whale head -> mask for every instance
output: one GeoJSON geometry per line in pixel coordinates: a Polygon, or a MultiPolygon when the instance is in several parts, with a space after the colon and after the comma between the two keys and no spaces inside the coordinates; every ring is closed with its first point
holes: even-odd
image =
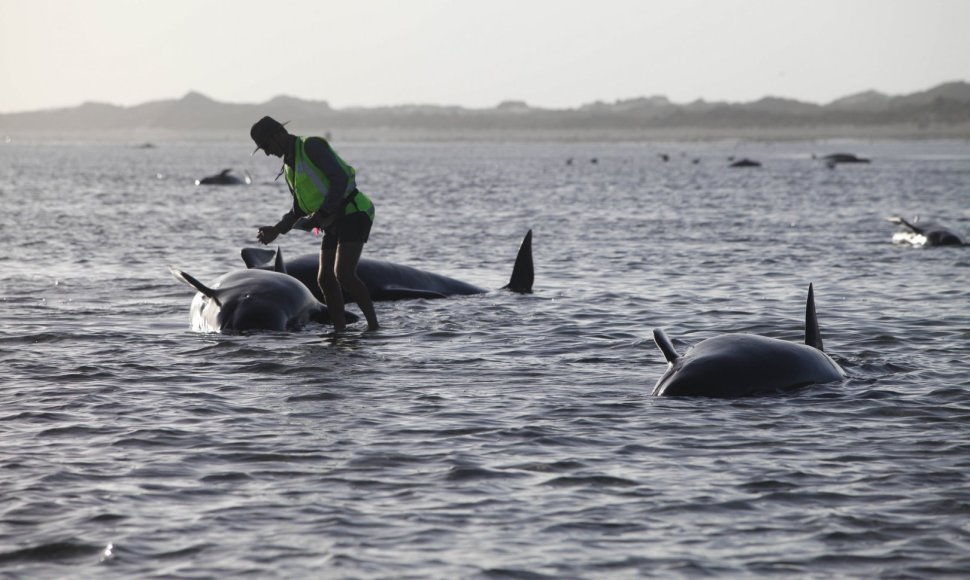
{"type": "MultiPolygon", "coordinates": [[[[238,270],[227,273],[220,277],[209,287],[186,273],[171,267],[171,272],[179,280],[197,290],[190,308],[190,319],[193,330],[204,332],[243,332],[255,330],[296,330],[311,321],[327,324],[331,322],[328,311],[299,280],[280,272],[263,270],[238,270]]],[[[356,322],[359,317],[345,311],[345,319],[349,322],[356,322]]]]}

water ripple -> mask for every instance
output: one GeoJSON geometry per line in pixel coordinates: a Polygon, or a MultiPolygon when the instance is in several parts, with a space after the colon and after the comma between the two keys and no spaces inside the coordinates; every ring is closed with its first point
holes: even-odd
{"type": "MultiPolygon", "coordinates": [[[[170,277],[168,263],[208,280],[242,265],[238,249],[252,245],[253,225],[276,219],[288,202],[272,167],[234,142],[167,142],[149,151],[112,144],[25,143],[4,147],[0,172],[28,196],[0,191],[0,226],[19,233],[17,255],[0,257],[0,360],[5,372],[0,397],[0,575],[7,577],[413,577],[476,578],[687,577],[962,577],[968,568],[970,443],[960,435],[970,424],[970,322],[967,253],[958,248],[917,250],[895,246],[885,215],[927,213],[970,233],[965,196],[969,150],[964,142],[754,143],[346,143],[341,146],[378,204],[378,218],[365,255],[416,265],[495,290],[475,297],[378,303],[381,331],[338,334],[316,324],[297,332],[226,336],[191,333],[187,314],[193,291],[170,277]],[[749,400],[676,400],[648,396],[667,366],[650,333],[663,326],[680,351],[718,334],[741,331],[801,342],[808,283],[813,283],[825,349],[848,371],[845,381],[749,400]],[[535,295],[504,293],[518,242],[529,228],[534,231],[535,295]],[[810,152],[851,146],[880,162],[831,172],[811,163],[810,152]],[[241,163],[257,178],[251,187],[201,191],[195,177],[241,163]],[[725,158],[739,153],[765,161],[761,172],[724,172],[725,158]],[[681,152],[700,163],[659,162],[658,152],[681,152]],[[70,190],[73,210],[50,212],[70,190]],[[431,199],[449,212],[415,213],[431,199]],[[600,163],[566,166],[564,159],[594,157],[600,163]],[[64,224],[72,236],[50,235],[50,224],[64,224]],[[45,175],[46,163],[70,170],[45,175]]],[[[294,232],[278,240],[286,257],[317,252],[319,239],[294,232]]]]}

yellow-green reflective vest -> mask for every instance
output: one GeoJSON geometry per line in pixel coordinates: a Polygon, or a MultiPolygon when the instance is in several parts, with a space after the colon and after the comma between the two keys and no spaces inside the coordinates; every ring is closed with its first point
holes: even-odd
{"type": "MultiPolygon", "coordinates": [[[[297,201],[300,208],[307,216],[318,211],[330,194],[339,195],[341,202],[356,191],[355,169],[343,161],[334,151],[330,149],[348,179],[347,188],[342,192],[330,192],[330,179],[305,155],[305,137],[295,137],[295,147],[294,166],[284,165],[284,171],[286,180],[297,201]]],[[[366,212],[372,221],[374,216],[373,202],[361,192],[357,192],[353,199],[344,205],[344,214],[348,215],[360,211],[366,212]]],[[[323,141],[329,149],[329,143],[323,141]]]]}

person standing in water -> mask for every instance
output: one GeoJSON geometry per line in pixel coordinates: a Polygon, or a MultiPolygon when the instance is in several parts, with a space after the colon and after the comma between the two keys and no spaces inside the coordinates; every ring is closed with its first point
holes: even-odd
{"type": "Polygon", "coordinates": [[[340,158],[325,139],[318,137],[301,137],[292,135],[275,119],[265,115],[251,127],[250,134],[258,149],[283,159],[282,171],[293,199],[293,206],[275,225],[259,227],[257,235],[258,242],[270,245],[279,235],[288,233],[300,217],[305,216],[311,225],[324,230],[320,254],[318,282],[325,298],[335,329],[339,331],[345,328],[343,289],[359,306],[367,321],[369,330],[377,330],[379,326],[369,292],[357,274],[357,267],[364,245],[368,239],[375,213],[373,202],[356,188],[354,169],[340,158]]]}

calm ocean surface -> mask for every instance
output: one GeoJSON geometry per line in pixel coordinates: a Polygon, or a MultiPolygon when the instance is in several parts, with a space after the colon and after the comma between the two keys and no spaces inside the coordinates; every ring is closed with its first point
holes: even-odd
{"type": "MultiPolygon", "coordinates": [[[[377,221],[364,256],[405,263],[495,289],[506,283],[522,236],[534,229],[535,292],[376,304],[383,330],[364,334],[360,323],[341,336],[315,324],[299,332],[233,336],[197,334],[188,329],[192,290],[168,274],[170,263],[206,282],[242,265],[238,250],[255,244],[256,226],[274,223],[290,204],[275,158],[249,157],[251,143],[240,141],[162,142],[147,150],[130,143],[0,143],[0,229],[7,245],[0,257],[0,578],[303,578],[966,577],[970,572],[970,248],[919,249],[894,245],[887,216],[921,214],[970,235],[970,142],[612,143],[340,143],[335,148],[359,170],[359,185],[377,203],[377,221]],[[808,284],[813,282],[825,349],[847,370],[849,380],[785,395],[736,400],[650,398],[649,393],[666,366],[650,332],[663,326],[679,349],[728,331],[801,341],[808,284]],[[197,188],[193,181],[227,167],[251,172],[253,185],[197,188]],[[828,169],[810,157],[843,150],[874,159],[872,164],[828,169]],[[727,169],[730,155],[759,159],[761,169],[727,169]]],[[[316,252],[318,238],[297,231],[279,239],[285,256],[316,252]]]]}

